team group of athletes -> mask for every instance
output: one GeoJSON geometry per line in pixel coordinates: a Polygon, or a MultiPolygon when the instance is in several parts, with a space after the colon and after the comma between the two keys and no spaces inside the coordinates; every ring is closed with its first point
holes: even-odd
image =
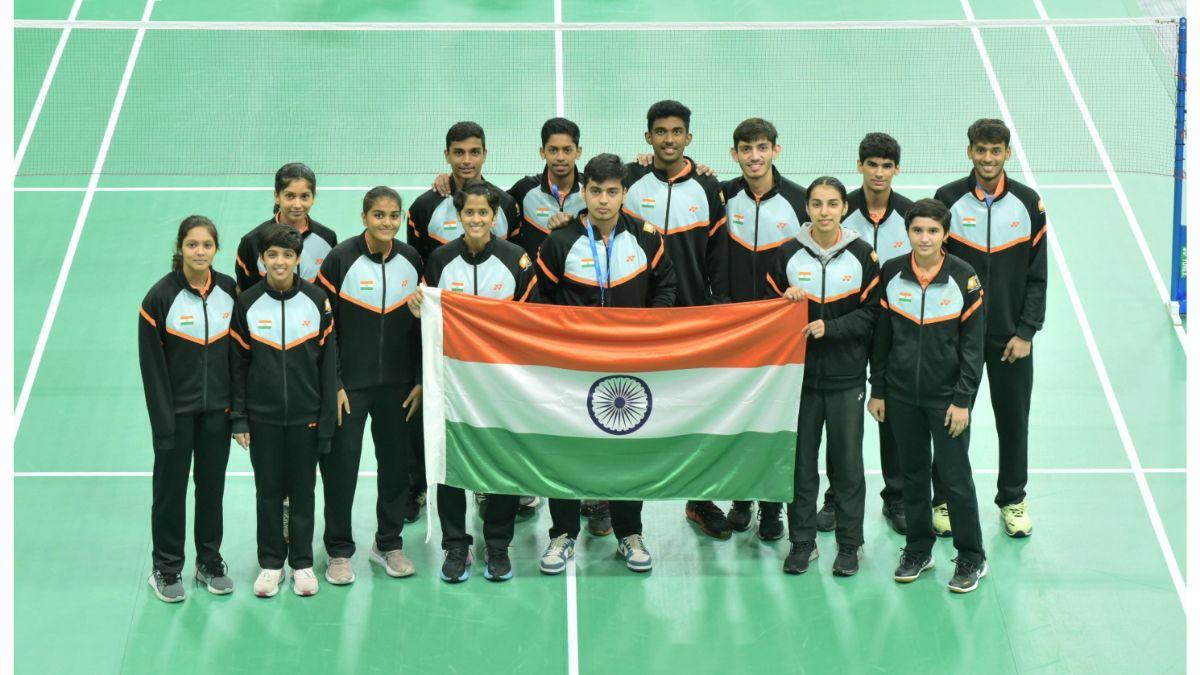
{"type": "MultiPolygon", "coordinates": [[[[685,155],[692,112],[677,101],[659,101],[648,110],[645,139],[654,152],[626,165],[615,154],[596,154],[581,171],[579,127],[563,117],[546,121],[540,133],[544,170],[502,191],[481,176],[487,155],[484,130],[474,122],[457,122],[446,134],[445,158],[451,168],[407,210],[407,244],[395,238],[406,219],[401,197],[389,187],[374,187],[362,198],[362,234],[338,243],[335,232],[308,217],[318,189],[316,175],[304,164],[287,164],[275,174],[275,215],[241,238],[235,280],[211,268],[219,243],[216,226],[204,216],[189,216],[178,226],[172,270],[152,287],[139,310],[139,354],[155,449],[152,516],[153,570],[148,583],[164,602],[183,601],[186,492],[194,456],[196,580],[214,594],[232,593],[233,583],[221,554],[223,488],[231,437],[250,453],[255,479],[259,573],[253,588],[258,597],[275,596],[290,565],[294,592],[305,597],[318,591],[313,552],[316,468],[323,478],[327,582],[342,586],[355,581],[351,514],[368,416],[378,465],[377,530],[368,557],[393,578],[416,572],[403,549],[402,531],[425,504],[421,419],[421,286],[512,301],[600,307],[669,307],[741,302],[777,297],[808,304],[807,355],[798,424],[793,502],[787,505],[785,573],[804,574],[818,554],[816,531],[836,531],[835,576],[855,575],[862,554],[865,495],[863,444],[865,409],[879,424],[883,517],[906,541],[893,578],[908,583],[932,567],[935,536],[952,536],[958,555],[949,590],[970,593],[988,572],[969,457],[970,412],[986,367],[1000,450],[996,499],[1006,535],[1023,538],[1033,532],[1026,499],[1028,418],[1032,383],[1031,341],[1045,319],[1045,211],[1037,193],[1005,175],[1010,133],[1001,120],[980,119],[968,128],[969,176],[941,187],[932,199],[909,200],[891,188],[900,167],[900,146],[886,133],[868,133],[858,147],[862,188],[849,192],[835,177],[819,177],[806,188],[782,176],[773,164],[782,150],[773,124],[755,117],[736,126],[730,152],[742,175],[724,183],[685,155]],[[823,433],[829,486],[819,509],[818,453],[823,433]]],[[[538,568],[547,575],[564,571],[584,522],[592,536],[616,535],[618,554],[632,571],[649,571],[653,560],[642,535],[641,502],[548,499],[552,525],[538,568]]],[[[514,574],[508,551],[516,521],[541,505],[537,496],[475,495],[485,545],[484,578],[501,582],[514,574]]],[[[437,485],[444,582],[465,582],[475,561],[463,489],[437,485]]],[[[754,503],[735,501],[727,512],[711,501],[688,501],[684,514],[704,534],[721,540],[752,529],[754,503]]],[[[784,504],[759,502],[756,534],[765,541],[785,535],[784,504]]]]}

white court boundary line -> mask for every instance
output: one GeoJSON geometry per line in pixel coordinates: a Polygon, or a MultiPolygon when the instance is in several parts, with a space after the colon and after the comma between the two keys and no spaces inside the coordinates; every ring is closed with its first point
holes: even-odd
{"type": "MultiPolygon", "coordinates": [[[[261,186],[127,186],[97,187],[91,190],[95,192],[173,192],[272,191],[274,187],[267,185],[261,186]]],[[[82,187],[15,187],[14,192],[40,193],[87,192],[90,188],[82,187]]],[[[1042,185],[1040,190],[1083,190],[1087,189],[1104,190],[1113,189],[1112,184],[1076,184],[1042,185]]],[[[327,186],[319,188],[321,192],[364,192],[375,186],[327,186]]],[[[940,185],[894,185],[894,189],[901,192],[932,191],[937,189],[940,185]]],[[[424,191],[431,188],[427,186],[388,186],[399,191],[424,191]]]]}
{"type": "MultiPolygon", "coordinates": [[[[65,286],[97,188],[105,160],[107,156],[145,33],[145,29],[139,29],[135,37],[115,99],[89,181],[56,282],[22,386],[13,417],[13,438],[17,437],[52,326],[61,301],[65,286]]],[[[148,21],[157,0],[147,0],[142,17],[143,22],[148,21]]]]}
{"type": "MultiPolygon", "coordinates": [[[[28,471],[13,473],[18,478],[127,478],[131,477],[148,478],[153,476],[153,471],[104,471],[82,472],[28,471]]],[[[1093,475],[1128,475],[1134,473],[1133,469],[1125,467],[1079,468],[1039,468],[1029,469],[1029,474],[1044,475],[1088,476],[1093,475]]],[[[1186,474],[1187,468],[1166,467],[1142,469],[1146,474],[1186,474]]],[[[253,471],[227,471],[225,476],[241,478],[253,477],[253,471]]],[[[986,475],[996,475],[999,469],[974,469],[972,473],[986,475]]],[[[374,477],[378,475],[376,471],[359,471],[358,477],[374,477]]],[[[872,476],[881,475],[881,470],[865,470],[865,475],[872,476]]],[[[819,473],[825,475],[823,468],[819,473]]]]}
{"type": "Polygon", "coordinates": [[[362,32],[419,31],[497,32],[564,31],[578,32],[597,31],[624,31],[645,32],[668,31],[849,30],[898,30],[964,28],[1010,28],[1054,26],[1140,26],[1178,23],[1178,17],[1142,17],[1138,18],[1092,18],[989,20],[822,21],[776,22],[579,22],[562,23],[542,22],[431,22],[427,23],[397,22],[231,22],[209,21],[120,21],[92,20],[71,22],[59,20],[15,20],[14,25],[17,29],[74,27],[84,29],[112,30],[269,31],[358,31],[362,32]]]}
{"type": "MultiPolygon", "coordinates": [[[[1162,273],[1152,255],[1142,229],[1101,137],[1056,34],[1053,26],[1046,25],[1045,30],[1052,47],[1101,162],[1110,183],[1157,291],[1163,307],[1169,306],[1170,298],[1162,273]]],[[[1185,358],[1190,358],[1184,328],[1180,325],[1174,325],[1174,331],[1184,351],[1185,358]]],[[[1042,0],[1033,0],[1040,18],[1049,19],[1042,0]]]]}
{"type": "MultiPolygon", "coordinates": [[[[1153,530],[1185,615],[1188,611],[1186,589],[1177,560],[1165,531],[1155,500],[1146,480],[1144,469],[1125,420],[1069,268],[1053,227],[1048,222],[1046,238],[1053,253],[1103,391],[1152,526],[1153,530]]],[[[1011,145],[1031,187],[1037,191],[1036,180],[1032,173],[1011,114],[979,29],[972,26],[971,32],[980,58],[1003,118],[1011,132],[1011,145]]],[[[969,0],[961,0],[962,7],[968,19],[975,19],[969,0]]]]}
{"type": "MultiPolygon", "coordinates": [[[[18,173],[43,107],[70,35],[72,28],[68,26],[63,28],[56,47],[31,111],[15,154],[13,170],[14,175],[18,173]]],[[[67,22],[74,22],[79,12],[82,0],[75,0],[68,16],[67,22]]]]}

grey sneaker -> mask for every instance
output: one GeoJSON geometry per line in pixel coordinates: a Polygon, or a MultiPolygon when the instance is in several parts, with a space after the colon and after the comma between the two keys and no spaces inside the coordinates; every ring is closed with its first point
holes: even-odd
{"type": "Polygon", "coordinates": [[[406,556],[403,551],[399,549],[382,552],[373,544],[369,556],[371,561],[384,567],[385,571],[390,577],[399,578],[411,576],[415,573],[415,566],[406,556]]]}
{"type": "Polygon", "coordinates": [[[565,534],[561,534],[550,541],[539,560],[539,570],[545,574],[560,574],[566,567],[567,563],[574,555],[575,540],[565,534]]]}
{"type": "Polygon", "coordinates": [[[228,569],[224,561],[218,561],[214,564],[197,563],[195,577],[197,583],[203,584],[208,592],[217,595],[224,595],[233,592],[233,582],[227,573],[228,569]]]}
{"type": "Polygon", "coordinates": [[[652,557],[645,545],[642,535],[634,534],[621,538],[617,551],[618,555],[623,557],[628,568],[635,572],[646,572],[652,570],[652,557]]]}
{"type": "Polygon", "coordinates": [[[325,573],[325,577],[328,582],[335,585],[347,585],[353,583],[356,578],[352,566],[350,558],[342,557],[333,557],[328,560],[327,568],[325,573]]]}
{"type": "Polygon", "coordinates": [[[167,603],[175,603],[182,602],[185,598],[185,592],[180,575],[168,572],[164,573],[154,569],[147,582],[160,600],[167,603]]]}

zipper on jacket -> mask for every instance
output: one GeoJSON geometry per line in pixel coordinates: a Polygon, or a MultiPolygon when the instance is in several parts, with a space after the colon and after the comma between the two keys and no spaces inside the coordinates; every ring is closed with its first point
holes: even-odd
{"type": "Polygon", "coordinates": [[[759,276],[757,272],[758,250],[759,218],[760,200],[755,196],[755,203],[756,203],[753,242],[753,248],[751,256],[752,294],[751,300],[756,300],[759,298],[758,287],[758,280],[759,276]]]}
{"type": "Polygon", "coordinates": [[[473,289],[472,294],[477,296],[479,295],[478,286],[478,265],[476,261],[477,254],[471,251],[471,264],[473,275],[473,289]]]}
{"type": "Polygon", "coordinates": [[[387,300],[386,262],[381,254],[380,269],[381,267],[382,290],[380,310],[379,346],[378,363],[379,383],[382,384],[384,380],[384,352],[385,338],[384,334],[386,323],[386,298],[387,300]]]}
{"type": "Polygon", "coordinates": [[[927,286],[922,288],[920,315],[919,313],[920,322],[918,326],[918,337],[915,382],[914,390],[916,395],[917,404],[920,408],[922,399],[920,387],[920,377],[922,364],[923,350],[922,346],[923,342],[923,336],[925,325],[924,320],[924,316],[927,286]]]}
{"type": "Polygon", "coordinates": [[[668,194],[663,222],[663,226],[664,236],[669,233],[669,221],[673,183],[668,179],[668,194]]]}
{"type": "Polygon", "coordinates": [[[202,351],[202,401],[201,412],[208,412],[207,395],[208,371],[209,331],[209,324],[207,300],[202,294],[202,308],[204,315],[204,345],[202,351]]]}
{"type": "Polygon", "coordinates": [[[284,424],[287,425],[290,419],[289,415],[287,373],[286,348],[287,343],[286,336],[286,300],[281,297],[280,302],[281,307],[280,344],[283,395],[283,414],[284,424]]]}

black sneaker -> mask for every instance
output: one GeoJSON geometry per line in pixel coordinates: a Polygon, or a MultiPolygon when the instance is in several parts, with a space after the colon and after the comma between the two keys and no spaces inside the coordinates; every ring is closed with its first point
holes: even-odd
{"type": "Polygon", "coordinates": [[[792,542],[790,551],[785,559],[784,566],[784,572],[790,574],[802,574],[808,571],[810,562],[818,558],[818,553],[817,547],[815,541],[806,541],[802,542],[792,542]]]}
{"type": "Polygon", "coordinates": [[[749,530],[752,518],[751,509],[753,502],[744,502],[734,501],[731,507],[727,514],[727,520],[732,530],[739,532],[744,532],[749,530]]]}
{"type": "Polygon", "coordinates": [[[968,593],[974,591],[978,586],[980,580],[988,574],[988,565],[986,560],[976,563],[958,558],[952,561],[956,563],[955,572],[948,585],[949,591],[957,593],[968,593]]]}
{"type": "Polygon", "coordinates": [[[468,545],[451,549],[445,551],[445,559],[439,575],[442,580],[451,583],[459,583],[467,580],[470,575],[469,569],[473,562],[473,556],[468,545]]]}
{"type": "Polygon", "coordinates": [[[830,532],[836,529],[836,513],[832,501],[826,501],[816,515],[816,530],[823,532],[830,532]]]}
{"type": "Polygon", "coordinates": [[[915,581],[921,573],[934,567],[934,557],[930,554],[918,554],[902,549],[899,565],[894,572],[894,581],[902,583],[907,583],[915,581]]]}
{"type": "Polygon", "coordinates": [[[782,505],[778,503],[766,502],[760,502],[758,514],[759,523],[758,528],[758,537],[765,541],[775,541],[783,538],[785,532],[784,521],[782,517],[782,505]]]}
{"type": "Polygon", "coordinates": [[[711,501],[688,501],[685,508],[686,517],[695,524],[708,536],[719,539],[727,539],[732,535],[732,530],[724,512],[711,501]]]}
{"type": "Polygon", "coordinates": [[[536,515],[537,510],[541,503],[541,498],[537,496],[519,496],[516,518],[523,520],[531,518],[536,515]]]}
{"type": "Polygon", "coordinates": [[[233,582],[228,576],[228,568],[224,561],[219,560],[214,564],[197,563],[195,576],[196,582],[205,586],[207,591],[216,595],[224,595],[233,592],[233,582]]]}
{"type": "Polygon", "coordinates": [[[904,536],[907,531],[906,517],[903,503],[899,501],[894,502],[885,502],[882,509],[882,513],[885,519],[894,531],[904,536]]]}
{"type": "Polygon", "coordinates": [[[862,555],[862,547],[857,545],[847,544],[839,544],[837,556],[832,567],[832,571],[835,576],[840,576],[847,577],[852,576],[859,571],[859,561],[862,555]]]}
{"type": "Polygon", "coordinates": [[[408,500],[406,504],[404,519],[406,523],[414,523],[419,520],[421,510],[427,502],[427,489],[423,488],[418,490],[414,487],[409,492],[408,500]]]}
{"type": "Polygon", "coordinates": [[[585,529],[594,536],[607,536],[613,533],[609,503],[606,501],[597,501],[588,505],[588,509],[585,514],[581,504],[581,514],[586,516],[587,519],[585,529]]]}
{"type": "Polygon", "coordinates": [[[511,563],[507,549],[493,549],[489,548],[485,553],[485,559],[486,565],[483,573],[485,578],[490,581],[502,582],[511,579],[513,575],[511,563]]]}
{"type": "Polygon", "coordinates": [[[185,598],[184,588],[179,574],[168,572],[162,572],[154,569],[148,579],[148,583],[158,598],[163,602],[172,603],[182,602],[185,598]]]}

